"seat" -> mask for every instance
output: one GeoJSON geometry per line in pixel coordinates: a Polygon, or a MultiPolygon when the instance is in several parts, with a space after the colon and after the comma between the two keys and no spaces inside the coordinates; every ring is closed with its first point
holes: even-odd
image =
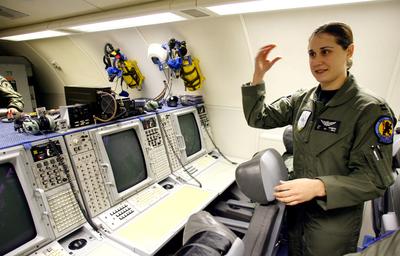
{"type": "MultiPolygon", "coordinates": [[[[231,226],[236,231],[244,234],[243,226],[248,226],[248,224],[242,222],[249,222],[254,212],[255,205],[251,201],[238,187],[237,183],[234,183],[225,194],[228,194],[223,199],[216,203],[212,210],[212,214],[218,216],[225,218],[233,219],[231,226]]],[[[283,143],[285,147],[285,151],[282,156],[285,165],[290,176],[293,171],[293,132],[291,124],[284,129],[283,135],[283,143]]]]}
{"type": "Polygon", "coordinates": [[[372,222],[373,229],[375,233],[375,237],[378,237],[387,231],[395,229],[399,226],[400,222],[400,178],[398,172],[399,167],[400,169],[400,135],[396,135],[393,144],[393,153],[392,155],[393,159],[392,163],[393,173],[395,180],[394,184],[389,187],[383,196],[372,200],[372,216],[373,224],[372,222]]]}
{"type": "MultiPolygon", "coordinates": [[[[243,232],[244,236],[242,240],[244,244],[244,253],[237,255],[254,256],[267,256],[276,255],[278,248],[278,240],[282,221],[285,209],[285,205],[275,200],[274,191],[274,187],[288,178],[287,169],[280,154],[274,149],[267,149],[258,153],[250,160],[239,165],[236,170],[236,182],[242,193],[252,201],[253,213],[249,222],[235,219],[217,216],[213,218],[215,222],[225,225],[235,232],[243,232]]],[[[189,220],[185,228],[185,232],[191,225],[189,220]]],[[[219,225],[213,226],[210,230],[219,229],[219,225]]],[[[232,248],[227,252],[232,253],[235,248],[232,248]]],[[[242,207],[246,208],[248,205],[244,204],[242,207]]],[[[200,254],[203,255],[214,255],[212,254],[200,254]]],[[[184,240],[189,242],[189,239],[184,240]]]]}
{"type": "Polygon", "coordinates": [[[205,211],[200,211],[200,212],[193,214],[189,219],[185,227],[183,235],[183,247],[178,250],[174,255],[177,256],[218,256],[222,255],[231,256],[244,256],[244,246],[242,241],[230,230],[224,225],[218,222],[212,215],[205,211]]]}
{"type": "MultiPolygon", "coordinates": [[[[387,207],[392,209],[394,211],[389,211],[381,215],[380,223],[382,229],[379,234],[379,235],[367,242],[363,247],[361,251],[354,253],[348,254],[345,256],[369,256],[392,255],[399,255],[400,249],[400,228],[399,224],[400,210],[400,175],[397,175],[395,182],[389,189],[385,196],[388,202],[387,207]]],[[[399,149],[394,156],[400,156],[399,149]]],[[[395,169],[399,169],[398,165],[394,165],[395,169]]]]}

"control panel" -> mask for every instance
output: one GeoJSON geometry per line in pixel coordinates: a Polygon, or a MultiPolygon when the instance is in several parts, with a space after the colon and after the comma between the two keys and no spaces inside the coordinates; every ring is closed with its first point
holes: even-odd
{"type": "Polygon", "coordinates": [[[69,256],[69,255],[65,249],[56,241],[54,241],[51,243],[31,254],[28,256],[69,256]]]}
{"type": "Polygon", "coordinates": [[[151,167],[157,178],[157,182],[163,180],[171,174],[171,171],[169,167],[168,158],[166,152],[159,125],[155,116],[151,116],[143,119],[142,124],[144,129],[146,141],[146,145],[145,147],[147,151],[149,158],[151,167]]]}
{"type": "Polygon", "coordinates": [[[212,140],[212,136],[211,127],[209,121],[209,120],[205,106],[203,104],[196,106],[200,119],[201,123],[201,127],[204,139],[207,152],[208,153],[209,153],[215,149],[215,148],[211,140],[212,140]]]}
{"type": "Polygon", "coordinates": [[[172,116],[168,113],[163,113],[163,114],[158,115],[160,124],[165,140],[166,147],[169,158],[168,158],[172,172],[176,171],[182,167],[177,157],[180,157],[180,149],[177,137],[173,127],[172,120],[172,116]]]}
{"type": "Polygon", "coordinates": [[[99,219],[111,230],[115,230],[119,227],[127,222],[137,215],[139,212],[129,203],[125,201],[124,201],[107,210],[98,216],[99,219]]]}
{"type": "Polygon", "coordinates": [[[94,217],[111,207],[110,202],[105,186],[105,178],[98,163],[91,140],[87,131],[84,131],[64,136],[67,146],[72,158],[72,162],[78,181],[79,186],[82,192],[82,196],[87,207],[90,216],[94,217]]]}
{"type": "Polygon", "coordinates": [[[73,189],[78,189],[76,185],[75,177],[73,173],[69,157],[64,142],[61,137],[44,141],[32,143],[31,149],[26,150],[30,152],[29,159],[36,184],[32,184],[36,187],[35,191],[37,196],[42,198],[46,209],[45,214],[49,215],[51,225],[56,237],[62,236],[85,222],[83,215],[80,210],[79,206],[74,194],[73,189]]]}
{"type": "MultiPolygon", "coordinates": [[[[67,173],[64,172],[63,167],[60,160],[57,159],[57,153],[62,151],[59,141],[55,141],[54,144],[47,143],[36,145],[31,147],[30,152],[34,163],[33,166],[33,173],[37,182],[38,186],[46,191],[66,183],[68,183],[67,173]]],[[[60,154],[59,158],[64,160],[64,155],[60,154]]],[[[70,169],[68,167],[68,172],[70,169]]]]}

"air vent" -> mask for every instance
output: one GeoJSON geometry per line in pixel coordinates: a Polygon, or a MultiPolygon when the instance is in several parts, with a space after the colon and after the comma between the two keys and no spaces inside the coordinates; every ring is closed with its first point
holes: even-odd
{"type": "Polygon", "coordinates": [[[196,9],[188,9],[186,10],[181,10],[182,13],[189,15],[196,18],[203,17],[211,16],[209,14],[202,12],[196,9]]]}
{"type": "Polygon", "coordinates": [[[0,5],[0,17],[4,17],[10,19],[16,19],[28,16],[30,15],[21,12],[15,11],[17,10],[10,9],[6,7],[0,5]]]}

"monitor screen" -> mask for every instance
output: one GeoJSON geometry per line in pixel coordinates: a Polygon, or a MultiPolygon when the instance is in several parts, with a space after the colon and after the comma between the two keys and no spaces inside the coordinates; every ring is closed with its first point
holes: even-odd
{"type": "Polygon", "coordinates": [[[0,255],[4,255],[33,239],[37,236],[36,230],[29,206],[23,190],[16,173],[14,166],[10,163],[1,163],[0,166],[0,242],[0,255]]]}
{"type": "Polygon", "coordinates": [[[119,193],[134,186],[147,178],[147,171],[144,156],[141,148],[139,139],[134,129],[131,129],[107,135],[102,137],[107,154],[110,162],[118,193],[119,193]]]}
{"type": "Polygon", "coordinates": [[[178,116],[178,120],[180,128],[182,135],[184,138],[186,149],[186,153],[187,157],[189,157],[198,152],[201,150],[201,140],[199,131],[195,117],[193,113],[191,113],[193,112],[178,116]]]}

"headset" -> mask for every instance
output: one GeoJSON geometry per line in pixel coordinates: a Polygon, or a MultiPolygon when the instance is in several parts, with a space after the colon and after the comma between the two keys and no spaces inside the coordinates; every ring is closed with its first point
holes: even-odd
{"type": "Polygon", "coordinates": [[[55,131],[57,126],[55,120],[52,116],[48,115],[46,115],[39,117],[35,117],[33,118],[28,115],[24,116],[21,115],[21,116],[15,119],[14,122],[14,129],[19,132],[27,132],[25,133],[36,135],[36,134],[55,131]]]}

